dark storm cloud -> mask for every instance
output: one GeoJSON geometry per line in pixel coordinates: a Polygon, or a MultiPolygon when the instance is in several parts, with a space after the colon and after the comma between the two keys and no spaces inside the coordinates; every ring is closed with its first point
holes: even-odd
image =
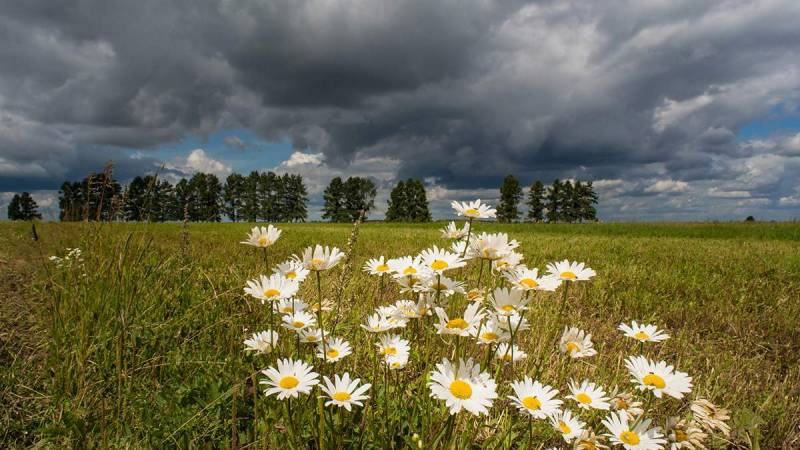
{"type": "MultiPolygon", "coordinates": [[[[735,136],[744,125],[780,106],[796,109],[800,95],[800,29],[796,25],[800,4],[792,0],[703,2],[555,1],[523,2],[452,1],[258,1],[252,0],[0,1],[0,189],[51,189],[54,181],[96,169],[111,158],[118,162],[120,175],[159,165],[145,155],[148,148],[177,141],[189,134],[204,136],[226,127],[244,127],[267,140],[291,139],[297,149],[324,153],[327,165],[344,170],[358,158],[388,158],[399,161],[398,176],[428,178],[437,186],[457,190],[493,187],[508,173],[517,174],[526,185],[533,179],[574,178],[605,180],[620,212],[626,197],[657,196],[738,199],[744,191],[784,206],[800,200],[797,174],[783,169],[798,164],[793,135],[765,137],[760,143],[740,143],[735,136]],[[145,156],[133,161],[118,149],[141,148],[145,156]]],[[[241,148],[230,136],[225,145],[241,148]]]]}

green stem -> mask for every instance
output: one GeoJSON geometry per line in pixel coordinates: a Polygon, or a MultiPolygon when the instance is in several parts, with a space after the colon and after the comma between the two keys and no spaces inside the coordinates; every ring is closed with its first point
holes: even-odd
{"type": "Polygon", "coordinates": [[[468,231],[465,243],[464,249],[461,256],[462,258],[465,256],[467,249],[468,248],[471,234],[471,226],[473,218],[469,218],[468,223],[468,231]]]}

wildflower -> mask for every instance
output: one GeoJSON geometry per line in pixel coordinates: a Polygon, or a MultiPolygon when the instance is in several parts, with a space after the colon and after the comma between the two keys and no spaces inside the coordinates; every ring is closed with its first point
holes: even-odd
{"type": "Polygon", "coordinates": [[[572,380],[568,383],[571,394],[567,398],[577,401],[577,406],[583,409],[592,409],[607,410],[610,408],[609,399],[606,395],[605,391],[599,386],[589,380],[585,380],[579,385],[572,380]]]}
{"type": "Polygon", "coordinates": [[[334,376],[333,382],[327,377],[323,377],[324,383],[320,388],[326,395],[321,397],[331,399],[325,403],[325,406],[332,406],[343,407],[350,412],[353,405],[359,406],[363,406],[362,401],[370,397],[364,394],[370,389],[371,384],[366,383],[359,386],[360,379],[351,380],[349,373],[345,372],[341,377],[338,374],[334,376]]]}
{"type": "Polygon", "coordinates": [[[318,328],[312,328],[308,327],[299,331],[300,342],[307,343],[316,344],[322,341],[322,331],[318,328]]]}
{"type": "Polygon", "coordinates": [[[488,204],[483,204],[480,199],[478,199],[471,202],[461,202],[455,201],[451,202],[451,207],[456,211],[458,215],[473,219],[484,219],[496,217],[496,209],[491,208],[488,204]]]}
{"type": "Polygon", "coordinates": [[[718,407],[706,399],[700,398],[693,401],[690,408],[694,415],[694,419],[704,428],[709,431],[718,431],[727,437],[730,433],[730,426],[725,422],[730,419],[729,410],[718,407]]]}
{"type": "Polygon", "coordinates": [[[247,240],[239,242],[240,243],[256,247],[263,248],[269,247],[276,242],[281,235],[282,231],[270,224],[268,227],[253,227],[248,236],[247,240]]]}
{"type": "Polygon", "coordinates": [[[547,266],[548,273],[564,281],[583,281],[588,280],[596,275],[594,270],[585,266],[585,263],[571,262],[565,259],[565,260],[553,263],[549,263],[547,266]]]}
{"type": "Polygon", "coordinates": [[[609,401],[612,410],[625,413],[627,418],[630,420],[634,420],[644,412],[641,401],[636,400],[634,396],[629,392],[619,392],[616,387],[609,401]]]}
{"type": "Polygon", "coordinates": [[[527,353],[515,345],[511,346],[509,344],[503,343],[499,344],[495,350],[495,357],[505,362],[514,362],[522,360],[527,358],[527,353]]]}
{"type": "Polygon", "coordinates": [[[578,416],[573,416],[571,410],[565,410],[563,411],[557,411],[550,416],[550,422],[556,432],[560,434],[567,443],[571,442],[585,431],[585,423],[580,420],[578,416]]]}
{"type": "Polygon", "coordinates": [[[300,311],[282,316],[283,326],[288,329],[297,332],[306,328],[316,326],[316,318],[312,315],[305,311],[300,311]]]}
{"type": "Polygon", "coordinates": [[[323,271],[334,267],[346,256],[336,247],[331,248],[317,244],[315,247],[308,247],[303,251],[301,256],[295,256],[295,259],[302,262],[303,266],[310,271],[323,271]]]}
{"type": "Polygon", "coordinates": [[[640,342],[659,342],[668,339],[669,335],[659,329],[654,325],[638,324],[633,320],[630,326],[624,323],[619,324],[618,329],[623,332],[625,336],[636,340],[640,342]]]}
{"type": "Polygon", "coordinates": [[[602,422],[609,431],[607,434],[613,444],[622,446],[628,450],[654,450],[663,449],[662,445],[667,443],[660,431],[660,427],[650,428],[651,420],[647,419],[641,421],[632,428],[625,413],[617,412],[619,413],[612,413],[605,419],[602,422]]]}
{"type": "Polygon", "coordinates": [[[539,381],[533,381],[530,377],[526,377],[521,381],[517,381],[510,383],[515,395],[508,396],[512,401],[519,411],[526,413],[537,419],[544,419],[558,412],[563,402],[555,398],[558,393],[556,389],[546,385],[542,385],[539,381]]]}
{"type": "Polygon", "coordinates": [[[609,448],[604,444],[604,437],[601,435],[596,435],[591,429],[586,429],[578,436],[574,442],[574,450],[601,450],[609,448]]]}
{"type": "Polygon", "coordinates": [[[360,325],[362,328],[370,332],[377,333],[383,332],[388,330],[394,328],[393,324],[385,317],[377,313],[375,313],[367,318],[367,323],[360,325]]]}
{"type": "Polygon", "coordinates": [[[389,369],[394,370],[402,369],[407,365],[409,356],[409,352],[400,353],[392,355],[385,355],[384,358],[385,363],[389,369]]]}
{"type": "Polygon", "coordinates": [[[690,392],[692,387],[692,378],[685,373],[673,370],[675,369],[664,361],[656,362],[652,361],[642,356],[636,356],[626,358],[626,366],[633,377],[632,382],[637,383],[637,389],[644,391],[650,390],[657,398],[661,398],[664,393],[674,398],[679,399],[683,397],[685,393],[690,392]]]}
{"type": "Polygon", "coordinates": [[[412,290],[415,292],[433,293],[438,292],[440,296],[448,297],[456,293],[463,294],[465,291],[463,287],[464,283],[459,281],[453,280],[444,276],[429,276],[413,286],[412,290]]]}
{"type": "Polygon", "coordinates": [[[279,336],[277,332],[270,330],[265,330],[267,331],[256,332],[252,334],[252,336],[244,341],[244,345],[247,347],[245,351],[254,351],[265,354],[271,353],[278,341],[279,336]]]}
{"type": "Polygon", "coordinates": [[[425,271],[431,274],[440,275],[446,271],[456,268],[462,267],[466,264],[457,254],[449,252],[443,249],[440,249],[436,246],[422,251],[418,257],[425,271]]]}
{"type": "Polygon", "coordinates": [[[414,319],[423,317],[427,315],[431,314],[430,306],[425,298],[420,298],[416,303],[410,300],[400,300],[395,303],[394,308],[394,315],[397,317],[407,319],[414,319]]]}
{"type": "Polygon", "coordinates": [[[440,307],[434,308],[439,319],[439,323],[434,325],[437,330],[438,334],[448,334],[460,336],[475,336],[477,333],[477,328],[484,316],[480,304],[476,303],[472,303],[466,309],[463,317],[458,317],[450,319],[445,311],[440,307]]]}
{"type": "Polygon", "coordinates": [[[277,274],[274,274],[269,277],[262,275],[257,279],[247,281],[247,287],[244,288],[244,292],[257,299],[261,300],[261,302],[279,300],[291,297],[295,295],[299,288],[298,283],[293,280],[289,280],[277,274]]]}
{"type": "Polygon", "coordinates": [[[368,274],[381,276],[385,274],[390,272],[390,267],[385,261],[383,256],[379,256],[378,258],[374,258],[370,259],[364,264],[363,268],[364,272],[367,272],[368,274]]]}
{"type": "Polygon", "coordinates": [[[379,342],[375,344],[378,348],[380,355],[391,356],[403,353],[409,353],[410,348],[409,341],[396,334],[384,335],[380,338],[379,342]]]}
{"type": "Polygon", "coordinates": [[[509,316],[501,317],[497,317],[497,320],[500,327],[507,331],[516,333],[519,331],[524,331],[530,329],[530,325],[528,321],[525,317],[515,313],[509,316]]]}
{"type": "Polygon", "coordinates": [[[390,271],[394,273],[394,277],[399,278],[405,277],[418,278],[423,270],[419,257],[415,258],[410,256],[391,259],[387,261],[390,271]]]}
{"type": "Polygon", "coordinates": [[[534,290],[537,291],[555,291],[561,283],[560,279],[550,276],[539,276],[537,268],[528,269],[523,267],[505,273],[504,277],[510,282],[512,289],[525,292],[534,290]]]}
{"type": "Polygon", "coordinates": [[[523,256],[522,254],[512,251],[499,258],[492,261],[492,270],[502,273],[507,273],[515,270],[519,267],[523,267],[525,266],[520,266],[523,256]]]}
{"type": "Polygon", "coordinates": [[[281,314],[293,314],[291,313],[307,310],[309,306],[307,303],[302,300],[298,299],[284,299],[273,303],[274,310],[281,314]]]}
{"type": "Polygon", "coordinates": [[[446,227],[441,230],[443,238],[448,239],[462,239],[467,235],[468,231],[468,226],[466,222],[462,228],[457,227],[454,221],[451,221],[446,227]]]}
{"type": "Polygon", "coordinates": [[[492,344],[506,341],[511,338],[509,332],[503,329],[495,318],[490,318],[480,327],[480,331],[477,337],[478,339],[478,344],[492,344]]]}
{"type": "Polygon", "coordinates": [[[522,292],[503,288],[496,288],[493,293],[492,297],[491,304],[497,314],[503,316],[509,316],[515,314],[519,314],[527,308],[528,300],[522,296],[522,292]]]}
{"type": "Polygon", "coordinates": [[[471,302],[482,302],[485,298],[485,293],[486,295],[485,289],[481,288],[473,288],[467,292],[467,300],[471,302]]]}
{"type": "Polygon", "coordinates": [[[480,233],[469,245],[468,252],[474,257],[491,260],[496,260],[504,257],[514,250],[520,244],[515,240],[509,241],[507,233],[496,233],[492,234],[484,233],[480,233]]]}
{"type": "Polygon", "coordinates": [[[309,394],[313,386],[319,384],[319,375],[313,371],[313,367],[302,361],[298,361],[288,358],[277,360],[277,368],[271,367],[261,372],[269,378],[267,379],[261,379],[260,384],[271,386],[264,391],[266,396],[277,394],[277,399],[282,400],[288,397],[292,397],[296,398],[301,394],[309,394]]]}
{"type": "Polygon", "coordinates": [[[289,280],[293,280],[300,283],[306,279],[309,273],[309,272],[300,262],[293,260],[289,260],[279,264],[273,269],[273,273],[278,274],[289,280]]]}
{"type": "Polygon", "coordinates": [[[471,359],[466,360],[460,359],[456,369],[446,357],[442,362],[437,364],[435,370],[431,372],[429,386],[431,390],[431,396],[436,399],[444,400],[451,414],[456,414],[463,409],[475,415],[488,414],[488,410],[497,397],[495,381],[485,372],[481,372],[480,366],[471,359]]]}
{"type": "Polygon", "coordinates": [[[700,427],[699,424],[675,417],[669,417],[666,423],[666,435],[667,439],[670,444],[670,450],[678,450],[682,449],[693,450],[706,450],[705,441],[708,436],[700,427]]]}
{"type": "Polygon", "coordinates": [[[591,340],[591,334],[587,334],[582,330],[575,327],[566,327],[560,341],[559,347],[562,352],[567,353],[570,357],[575,358],[589,357],[594,355],[598,352],[593,348],[593,344],[591,340]]]}
{"type": "Polygon", "coordinates": [[[352,353],[352,349],[349,343],[345,340],[341,338],[334,338],[329,340],[326,338],[327,342],[318,344],[318,352],[316,356],[327,362],[336,362],[351,354],[352,353]]]}

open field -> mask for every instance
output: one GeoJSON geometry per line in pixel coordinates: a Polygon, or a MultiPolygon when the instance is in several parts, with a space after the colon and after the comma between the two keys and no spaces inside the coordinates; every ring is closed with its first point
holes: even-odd
{"type": "MultiPolygon", "coordinates": [[[[282,404],[273,397],[254,396],[253,372],[273,362],[274,355],[244,354],[242,342],[252,331],[264,329],[269,320],[264,308],[242,293],[247,280],[267,271],[260,251],[240,244],[251,224],[189,224],[185,234],[180,224],[37,224],[40,241],[30,240],[30,223],[0,223],[0,394],[3,406],[0,421],[2,447],[51,446],[154,448],[163,447],[216,447],[285,448],[290,429],[282,404]],[[51,255],[63,256],[67,247],[82,248],[85,264],[62,270],[46,259],[51,255]]],[[[617,330],[618,323],[634,319],[656,324],[670,332],[670,340],[644,348],[649,357],[666,361],[695,377],[691,398],[702,396],[732,411],[734,434],[729,441],[715,439],[712,448],[747,447],[757,440],[763,449],[800,447],[800,224],[659,224],[509,225],[478,223],[476,231],[503,231],[518,240],[527,265],[543,269],[546,263],[567,258],[585,262],[598,272],[594,280],[571,287],[563,323],[556,319],[561,292],[537,294],[530,312],[532,331],[520,334],[518,344],[532,356],[514,366],[497,366],[498,397],[488,416],[477,419],[459,413],[453,434],[458,445],[508,449],[530,440],[543,448],[563,444],[545,419],[533,422],[533,430],[508,402],[508,381],[536,371],[536,359],[543,358],[538,378],[564,392],[568,378],[589,378],[603,386],[631,388],[623,358],[640,350],[617,330]],[[551,345],[565,322],[591,332],[598,355],[568,363],[551,345]]],[[[397,448],[412,448],[415,432],[429,446],[449,418],[440,401],[431,399],[423,377],[453,347],[453,339],[434,335],[431,317],[427,334],[412,326],[400,331],[413,342],[409,367],[387,375],[375,366],[374,338],[359,327],[376,305],[387,305],[403,297],[391,282],[382,291],[377,281],[360,270],[367,257],[412,255],[434,244],[449,247],[438,231],[442,223],[414,225],[367,223],[360,227],[350,270],[339,285],[344,263],[322,275],[322,291],[334,302],[340,292],[343,305],[325,318],[352,344],[354,352],[337,365],[373,384],[366,407],[330,416],[332,446],[386,448],[389,435],[397,448]]],[[[346,249],[352,226],[323,224],[283,224],[283,237],[269,249],[269,262],[273,265],[315,243],[346,249]]],[[[318,423],[314,401],[292,404],[297,447],[311,443],[318,423]]],[[[677,410],[680,400],[661,400],[650,416],[663,425],[665,413],[677,410]]],[[[451,276],[475,285],[479,268],[474,262],[451,276]]],[[[279,355],[290,356],[296,347],[287,330],[282,330],[279,355]]],[[[311,278],[301,285],[300,298],[314,300],[317,288],[311,278]]],[[[464,349],[483,365],[484,349],[473,345],[464,349]]],[[[583,416],[600,434],[599,413],[583,416]]]]}

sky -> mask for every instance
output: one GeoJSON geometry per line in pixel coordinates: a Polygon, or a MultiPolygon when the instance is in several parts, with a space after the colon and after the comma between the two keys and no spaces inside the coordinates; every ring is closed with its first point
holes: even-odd
{"type": "Polygon", "coordinates": [[[201,170],[223,176],[259,169],[302,174],[310,193],[310,218],[320,217],[321,192],[333,176],[369,176],[379,188],[374,219],[383,215],[391,186],[410,176],[424,180],[434,218],[452,218],[449,201],[481,198],[496,203],[502,178],[512,173],[527,187],[537,178],[549,184],[554,178],[592,180],[600,197],[599,216],[604,221],[673,221],[740,220],[749,215],[766,220],[800,219],[800,2],[793,0],[604,0],[492,1],[488,0],[386,1],[340,0],[63,0],[0,0],[0,206],[4,211],[14,192],[31,191],[47,219],[57,217],[57,189],[64,180],[78,180],[113,160],[116,177],[124,183],[136,175],[157,172],[175,181],[201,170]]]}

